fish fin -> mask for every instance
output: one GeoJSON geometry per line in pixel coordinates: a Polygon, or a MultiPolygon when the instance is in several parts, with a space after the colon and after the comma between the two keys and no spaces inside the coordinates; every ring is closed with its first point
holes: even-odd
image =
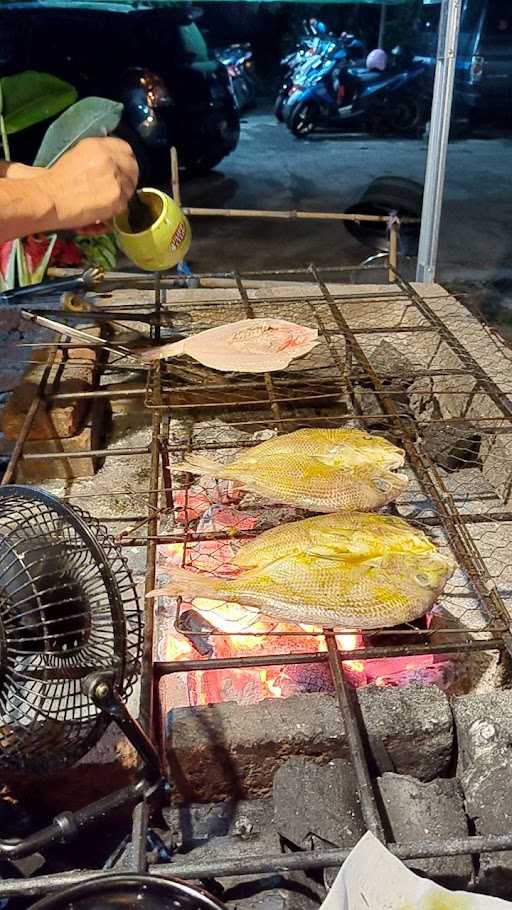
{"type": "Polygon", "coordinates": [[[339,562],[344,558],[340,553],[340,551],[333,547],[332,550],[331,548],[320,546],[307,547],[307,555],[312,556],[321,560],[327,560],[339,562]]]}
{"type": "Polygon", "coordinates": [[[178,356],[184,353],[184,340],[163,345],[155,348],[139,350],[137,352],[142,359],[147,362],[152,362],[160,359],[164,359],[173,356],[178,356]]]}
{"type": "Polygon", "coordinates": [[[171,472],[176,473],[184,472],[198,475],[216,477],[220,476],[226,466],[208,457],[194,454],[190,454],[186,458],[184,462],[171,465],[171,472]]]}
{"type": "Polygon", "coordinates": [[[180,596],[186,599],[200,597],[223,600],[222,590],[226,587],[226,581],[201,573],[192,572],[186,569],[173,567],[171,573],[170,581],[160,588],[149,593],[147,597],[160,597],[164,596],[175,597],[180,596]]]}

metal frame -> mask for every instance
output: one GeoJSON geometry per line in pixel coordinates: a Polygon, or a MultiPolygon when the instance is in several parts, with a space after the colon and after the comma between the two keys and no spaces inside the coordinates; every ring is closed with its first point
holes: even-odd
{"type": "MultiPolygon", "coordinates": [[[[443,529],[460,564],[464,566],[486,620],[484,640],[457,634],[452,641],[434,643],[429,629],[417,629],[411,643],[411,630],[404,631],[404,644],[389,644],[377,634],[355,651],[342,651],[332,633],[325,631],[326,653],[299,654],[293,651],[293,635],[287,654],[254,655],[220,659],[210,658],[172,662],[154,660],[154,603],[147,598],[140,718],[145,731],[155,731],[157,685],[162,676],[193,671],[306,663],[328,663],[346,728],[365,821],[369,829],[385,841],[384,828],[363,743],[362,722],[342,667],[343,660],[427,654],[450,654],[480,650],[512,654],[511,624],[499,590],[488,586],[486,566],[467,534],[467,520],[445,489],[435,465],[416,444],[407,421],[397,407],[396,393],[386,385],[386,377],[375,370],[362,347],[362,334],[421,331],[437,339],[461,360],[461,369],[435,369],[431,375],[470,376],[499,409],[500,417],[491,422],[512,427],[512,407],[486,372],[463,347],[455,325],[452,332],[437,316],[432,301],[425,300],[396,272],[396,286],[381,294],[355,288],[350,300],[371,301],[375,307],[390,301],[401,301],[409,312],[421,315],[420,327],[405,320],[395,327],[362,326],[352,329],[345,314],[346,295],[333,294],[326,283],[353,273],[354,269],[316,269],[312,266],[305,270],[260,272],[251,277],[310,281],[312,296],[277,299],[260,294],[257,305],[271,306],[273,315],[280,306],[296,301],[307,306],[333,362],[328,384],[316,375],[304,397],[304,380],[291,378],[286,387],[272,374],[245,382],[250,400],[265,412],[252,418],[251,422],[284,431],[292,423],[306,425],[338,425],[353,416],[334,408],[332,417],[287,417],[289,401],[330,402],[337,384],[346,388],[357,411],[351,383],[356,375],[368,382],[392,434],[400,438],[426,497],[435,504],[435,513],[424,523],[443,529]],[[342,339],[350,352],[348,372],[337,355],[337,342],[342,339]]],[[[168,464],[184,450],[169,441],[169,423],[173,414],[186,410],[192,417],[199,401],[173,403],[174,392],[197,389],[193,382],[180,379],[179,364],[167,367],[159,362],[151,371],[150,381],[127,393],[98,389],[75,397],[138,398],[151,412],[152,431],[150,447],[103,448],[96,453],[104,459],[129,454],[150,459],[149,488],[140,494],[146,505],[145,514],[123,516],[118,541],[125,547],[145,545],[147,554],[146,593],[155,589],[158,545],[171,539],[189,545],[199,537],[190,527],[170,539],[161,524],[173,506],[173,483],[168,464]]],[[[337,866],[346,858],[349,850],[322,850],[230,860],[223,863],[162,864],[149,867],[150,873],[189,879],[337,866]]],[[[387,845],[402,860],[512,849],[512,833],[502,836],[472,837],[387,845]]],[[[48,365],[11,457],[4,482],[13,482],[21,458],[48,458],[48,454],[30,455],[23,450],[38,408],[67,396],[58,389],[66,370],[62,370],[52,389],[47,387],[51,365],[61,342],[66,343],[63,336],[50,344],[48,365]]],[[[111,282],[112,287],[154,287],[151,335],[158,342],[161,324],[166,322],[167,294],[175,311],[172,290],[180,278],[154,278],[124,275],[111,282]]],[[[49,893],[99,874],[99,870],[83,870],[0,883],[0,896],[49,893]]],[[[133,810],[131,865],[134,871],[147,871],[146,835],[150,822],[148,805],[143,802],[133,810]]],[[[255,314],[242,276],[235,272],[200,277],[233,284],[240,291],[236,306],[242,305],[248,317],[255,314]]],[[[210,391],[226,421],[230,422],[229,402],[233,387],[219,380],[202,386],[202,393],[210,391]]],[[[497,496],[492,510],[470,515],[471,522],[512,521],[512,512],[505,511],[497,496]]],[[[211,306],[232,304],[220,288],[211,306]]],[[[110,363],[113,370],[123,368],[123,358],[110,363]]],[[[362,411],[358,416],[362,422],[376,416],[362,411]]],[[[134,303],[134,320],[141,309],[149,309],[134,303]]],[[[110,495],[134,495],[124,489],[110,495]]],[[[79,493],[64,498],[80,502],[79,493]]],[[[111,521],[111,516],[99,516],[100,521],[111,521]]],[[[187,312],[194,306],[179,303],[187,312]]],[[[91,453],[77,452],[71,458],[91,453]]]]}
{"type": "Polygon", "coordinates": [[[462,4],[462,0],[442,0],[435,79],[431,115],[430,131],[427,160],[416,278],[418,282],[425,283],[434,282],[438,256],[439,238],[445,183],[446,163],[452,111],[455,73],[462,4]]]}

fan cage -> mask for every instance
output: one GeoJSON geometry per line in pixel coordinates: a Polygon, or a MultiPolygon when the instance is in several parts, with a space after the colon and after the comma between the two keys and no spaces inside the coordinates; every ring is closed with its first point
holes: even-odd
{"type": "Polygon", "coordinates": [[[142,657],[142,624],[135,584],[124,556],[103,526],[79,508],[73,508],[40,490],[20,486],[0,487],[0,765],[19,771],[48,772],[76,762],[94,745],[110,721],[82,690],[82,681],[90,672],[112,671],[119,693],[126,700],[132,692],[142,657]]]}

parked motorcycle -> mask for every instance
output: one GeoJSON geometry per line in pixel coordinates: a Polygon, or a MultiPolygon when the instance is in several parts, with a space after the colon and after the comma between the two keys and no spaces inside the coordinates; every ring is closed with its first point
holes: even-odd
{"type": "Polygon", "coordinates": [[[232,91],[240,113],[254,106],[256,97],[257,83],[255,74],[253,52],[250,44],[233,44],[226,48],[215,51],[215,58],[226,67],[232,91]]]}
{"type": "Polygon", "coordinates": [[[406,135],[419,129],[424,119],[426,108],[422,80],[426,73],[426,65],[396,48],[390,66],[383,71],[373,71],[365,67],[351,67],[342,51],[338,51],[325,61],[320,69],[307,73],[301,85],[297,84],[284,105],[283,116],[291,132],[299,139],[310,135],[318,126],[341,127],[354,122],[364,124],[372,131],[387,131],[406,135]]]}
{"type": "Polygon", "coordinates": [[[325,25],[317,20],[313,19],[304,24],[304,34],[294,51],[282,60],[281,64],[285,72],[274,106],[274,113],[279,122],[284,122],[284,107],[290,95],[295,89],[295,85],[303,85],[308,73],[318,69],[323,62],[331,58],[340,50],[344,50],[349,61],[355,65],[362,64],[365,54],[365,48],[364,43],[351,34],[343,33],[338,37],[329,33],[325,25]]]}

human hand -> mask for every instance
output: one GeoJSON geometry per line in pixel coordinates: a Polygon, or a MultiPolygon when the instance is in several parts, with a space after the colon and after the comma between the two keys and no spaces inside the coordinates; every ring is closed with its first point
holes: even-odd
{"type": "Polygon", "coordinates": [[[69,229],[108,220],[126,209],[128,202],[135,191],[138,180],[138,167],[130,146],[122,140],[112,138],[98,139],[89,138],[84,140],[64,155],[40,177],[46,193],[50,195],[55,211],[57,229],[69,229]]]}
{"type": "Polygon", "coordinates": [[[1,161],[0,164],[0,177],[8,179],[33,179],[31,178],[41,177],[43,170],[42,168],[30,166],[15,162],[1,161]]]}

